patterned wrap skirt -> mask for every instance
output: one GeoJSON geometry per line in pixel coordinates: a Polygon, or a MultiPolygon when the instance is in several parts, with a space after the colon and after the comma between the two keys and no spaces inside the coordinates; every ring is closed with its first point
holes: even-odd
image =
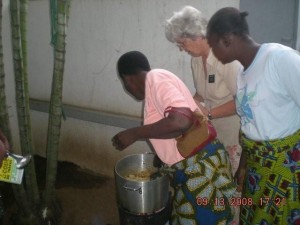
{"type": "Polygon", "coordinates": [[[285,138],[271,141],[264,141],[256,142],[248,139],[241,133],[241,142],[242,148],[247,154],[247,168],[242,197],[248,199],[247,204],[241,205],[240,224],[247,225],[300,225],[300,136],[300,130],[294,134],[285,138]]]}
{"type": "Polygon", "coordinates": [[[216,140],[206,146],[197,154],[172,166],[177,170],[174,174],[174,182],[175,190],[173,202],[172,221],[172,225],[223,225],[228,224],[232,219],[232,215],[231,198],[236,190],[236,186],[233,181],[229,159],[224,147],[218,140],[216,140]]]}

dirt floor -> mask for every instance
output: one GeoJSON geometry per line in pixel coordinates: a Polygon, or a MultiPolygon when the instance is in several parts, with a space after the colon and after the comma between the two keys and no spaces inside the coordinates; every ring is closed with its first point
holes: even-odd
{"type": "MultiPolygon", "coordinates": [[[[116,202],[115,183],[113,178],[100,176],[91,172],[91,171],[84,170],[74,164],[66,162],[58,162],[57,180],[56,184],[57,188],[57,195],[62,207],[62,217],[59,225],[119,225],[119,219],[118,210],[116,202]]],[[[40,157],[35,157],[36,168],[39,168],[37,175],[38,181],[41,187],[44,182],[46,160],[40,157]]],[[[12,195],[8,185],[1,184],[1,194],[12,195]]],[[[10,209],[4,206],[5,211],[4,218],[10,215],[10,209]]],[[[7,218],[2,221],[8,221],[7,218]]],[[[5,201],[5,202],[7,206],[7,201],[5,201]]]]}
{"type": "Polygon", "coordinates": [[[89,171],[83,170],[71,164],[67,165],[62,165],[57,186],[57,195],[61,202],[63,210],[61,225],[119,225],[118,210],[116,202],[115,186],[115,182],[113,178],[104,177],[94,174],[89,171]]]}

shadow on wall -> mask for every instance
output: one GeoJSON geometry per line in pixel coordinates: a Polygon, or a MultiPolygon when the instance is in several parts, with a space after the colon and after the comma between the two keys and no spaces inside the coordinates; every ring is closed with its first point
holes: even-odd
{"type": "MultiPolygon", "coordinates": [[[[58,189],[68,187],[74,187],[82,189],[95,188],[103,187],[110,178],[93,172],[89,170],[80,168],[79,166],[71,162],[59,161],[57,171],[56,188],[58,189]]],[[[39,186],[43,189],[45,186],[46,163],[46,159],[42,157],[38,156],[34,156],[35,164],[37,171],[37,178],[39,186]]]]}

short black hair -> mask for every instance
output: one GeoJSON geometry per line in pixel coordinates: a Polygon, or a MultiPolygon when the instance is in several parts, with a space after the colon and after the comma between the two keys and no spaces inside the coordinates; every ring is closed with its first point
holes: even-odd
{"type": "Polygon", "coordinates": [[[119,59],[117,64],[117,68],[119,76],[134,75],[141,71],[149,71],[151,70],[147,57],[142,53],[138,51],[131,51],[122,55],[119,59]]]}
{"type": "Polygon", "coordinates": [[[249,34],[249,31],[248,24],[245,18],[248,14],[248,12],[241,12],[237,9],[233,7],[226,7],[217,11],[211,18],[208,23],[207,30],[207,36],[215,35],[219,36],[219,37],[224,35],[230,33],[234,34],[238,36],[245,36],[249,34]]]}

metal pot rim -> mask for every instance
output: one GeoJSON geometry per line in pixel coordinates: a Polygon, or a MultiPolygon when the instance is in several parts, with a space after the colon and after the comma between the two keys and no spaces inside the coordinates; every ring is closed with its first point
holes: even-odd
{"type": "MultiPolygon", "coordinates": [[[[136,183],[136,182],[140,183],[144,184],[142,183],[156,182],[166,177],[168,175],[164,174],[152,180],[140,180],[142,181],[136,180],[131,180],[125,177],[117,171],[117,167],[119,164],[120,163],[126,159],[132,157],[144,155],[152,155],[154,156],[155,154],[151,152],[147,152],[145,153],[141,153],[131,154],[124,157],[118,160],[114,168],[114,171],[117,176],[122,179],[126,180],[126,182],[132,182],[136,183]]],[[[156,168],[154,167],[153,167],[154,169],[156,168]]]]}

